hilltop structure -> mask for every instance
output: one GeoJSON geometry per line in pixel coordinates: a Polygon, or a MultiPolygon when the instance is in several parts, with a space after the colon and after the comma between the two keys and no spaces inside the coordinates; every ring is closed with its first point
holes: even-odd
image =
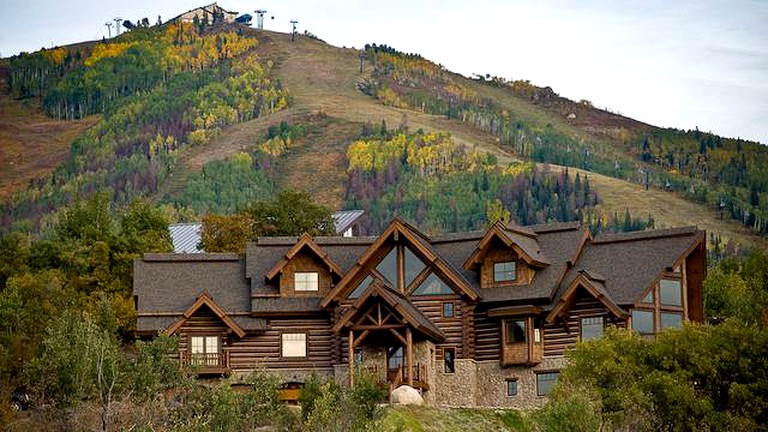
{"type": "Polygon", "coordinates": [[[194,22],[195,18],[201,22],[212,23],[220,18],[222,22],[231,23],[235,22],[238,12],[228,11],[215,3],[204,6],[198,7],[183,13],[169,20],[168,22],[175,22],[179,21],[184,22],[194,22]]]}
{"type": "Polygon", "coordinates": [[[313,372],[353,386],[357,372],[365,368],[391,389],[405,383],[420,390],[428,404],[530,408],[542,404],[565,363],[564,353],[578,341],[600,337],[608,326],[627,327],[647,336],[688,321],[703,321],[702,284],[706,270],[705,233],[692,227],[595,236],[574,222],[524,227],[495,224],[489,230],[428,237],[401,219],[394,219],[382,234],[376,237],[290,237],[262,238],[248,246],[245,254],[147,254],[135,262],[134,283],[140,337],[151,337],[159,332],[180,336],[180,364],[197,366],[200,375],[245,375],[259,366],[281,375],[287,389],[299,387],[313,372]]]}

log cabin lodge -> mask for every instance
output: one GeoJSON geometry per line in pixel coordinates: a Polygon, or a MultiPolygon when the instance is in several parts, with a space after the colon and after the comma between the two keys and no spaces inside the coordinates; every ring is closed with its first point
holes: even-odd
{"type": "MultiPolygon", "coordinates": [[[[147,254],[135,261],[134,285],[139,337],[150,338],[161,332],[179,336],[179,360],[182,365],[194,365],[201,376],[232,376],[237,380],[260,366],[280,376],[286,389],[297,389],[312,373],[353,385],[357,372],[366,370],[391,389],[405,383],[421,391],[426,403],[446,406],[531,408],[542,405],[565,363],[564,353],[578,341],[601,337],[607,326],[629,327],[645,336],[703,318],[702,284],[706,271],[705,232],[690,227],[594,236],[576,222],[523,227],[495,224],[488,230],[428,237],[398,217],[377,237],[263,237],[249,244],[245,253],[147,254]]],[[[289,390],[283,393],[288,399],[298,394],[289,390]]]]}

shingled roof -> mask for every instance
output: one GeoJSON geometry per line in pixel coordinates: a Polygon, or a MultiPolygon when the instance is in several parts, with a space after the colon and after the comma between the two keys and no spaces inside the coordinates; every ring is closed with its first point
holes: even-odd
{"type": "MultiPolygon", "coordinates": [[[[692,227],[619,234],[605,234],[594,237],[577,223],[561,223],[520,227],[499,227],[502,233],[535,261],[535,276],[530,284],[481,289],[479,274],[474,265],[464,269],[464,264],[488,234],[487,230],[428,237],[404,221],[396,218],[382,237],[266,237],[249,244],[244,257],[236,254],[147,254],[134,265],[134,287],[139,311],[138,330],[144,332],[166,329],[179,319],[205,290],[220,308],[244,331],[263,329],[265,322],[261,317],[283,314],[294,315],[324,313],[325,297],[280,298],[277,278],[270,280],[265,276],[279,272],[281,260],[288,259],[302,247],[308,247],[330,264],[343,280],[358,268],[391,236],[403,238],[424,256],[426,263],[467,288],[463,293],[478,301],[481,307],[508,312],[505,308],[529,305],[546,312],[557,308],[568,289],[581,276],[596,297],[605,297],[604,303],[621,313],[637,301],[664,273],[674,267],[705,240],[703,232],[692,227]]],[[[391,299],[404,311],[413,305],[399,303],[400,292],[391,299]]]]}
{"type": "Polygon", "coordinates": [[[692,227],[653,230],[629,233],[601,235],[590,241],[579,258],[565,276],[554,299],[555,303],[580,272],[587,272],[593,277],[605,278],[603,283],[608,294],[617,305],[631,305],[638,301],[642,295],[660,276],[664,272],[671,269],[703,240],[704,232],[692,227]]]}
{"type": "Polygon", "coordinates": [[[143,258],[134,261],[134,292],[137,302],[138,317],[137,328],[140,332],[164,330],[189,309],[203,292],[207,291],[221,309],[227,314],[236,316],[234,320],[245,330],[258,330],[264,328],[264,321],[249,317],[251,308],[249,286],[245,277],[245,260],[236,254],[145,254],[143,258]]]}

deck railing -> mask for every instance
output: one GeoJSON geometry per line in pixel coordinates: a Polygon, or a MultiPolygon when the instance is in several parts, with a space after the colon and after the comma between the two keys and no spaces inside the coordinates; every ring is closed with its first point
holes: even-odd
{"type": "Polygon", "coordinates": [[[198,368],[202,372],[222,372],[229,369],[230,364],[229,351],[224,351],[216,353],[190,353],[187,351],[180,351],[180,355],[179,359],[182,367],[189,367],[198,368]]]}

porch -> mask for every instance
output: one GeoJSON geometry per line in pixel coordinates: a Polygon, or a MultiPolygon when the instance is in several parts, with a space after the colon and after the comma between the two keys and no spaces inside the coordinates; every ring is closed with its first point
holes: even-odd
{"type": "Polygon", "coordinates": [[[179,351],[179,363],[182,368],[191,368],[199,375],[226,375],[231,372],[229,351],[225,351],[209,353],[191,353],[186,350],[179,351]]]}

